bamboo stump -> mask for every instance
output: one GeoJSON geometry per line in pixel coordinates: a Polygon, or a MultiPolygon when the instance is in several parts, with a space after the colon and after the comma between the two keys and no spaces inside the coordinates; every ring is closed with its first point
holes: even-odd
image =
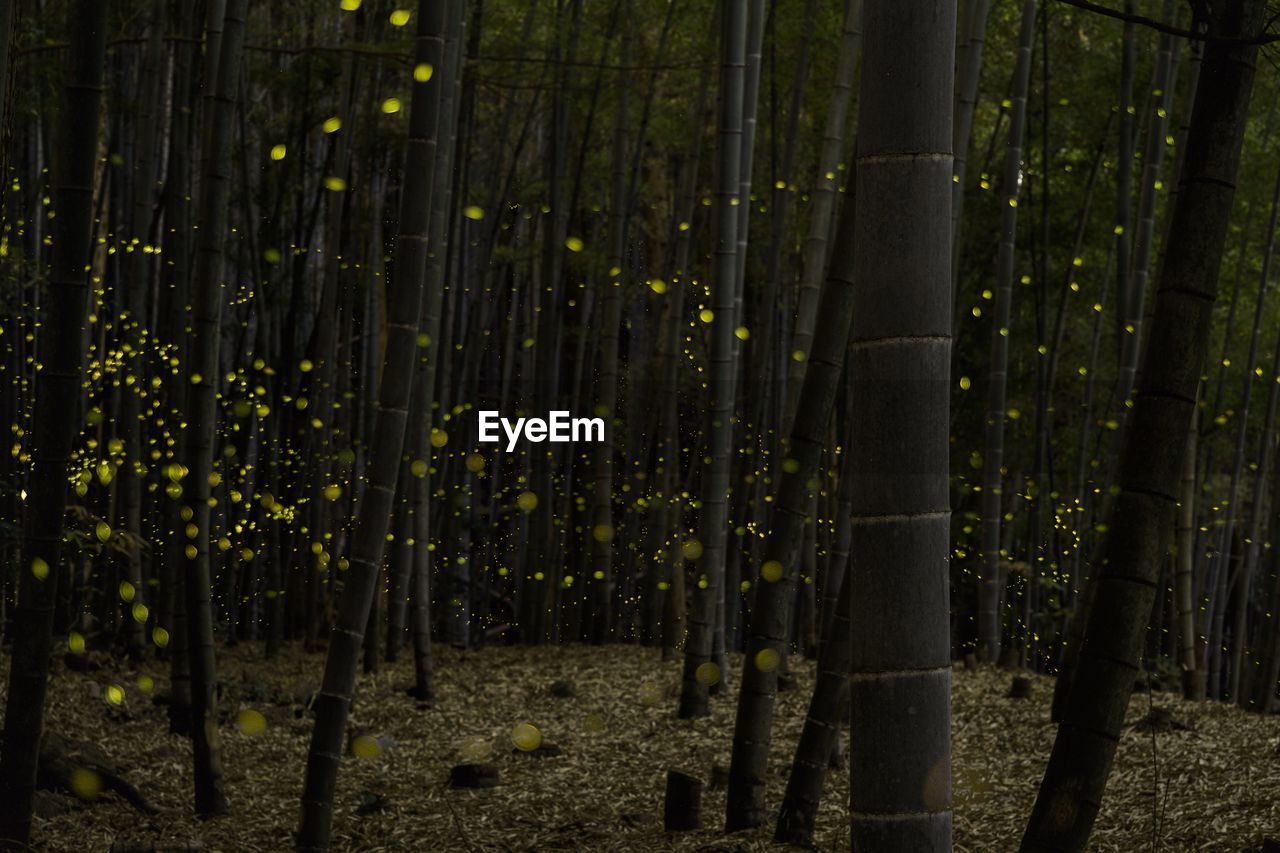
{"type": "Polygon", "coordinates": [[[668,832],[681,832],[701,829],[700,809],[702,790],[702,780],[678,771],[670,770],[667,775],[664,809],[664,830],[668,832]]]}

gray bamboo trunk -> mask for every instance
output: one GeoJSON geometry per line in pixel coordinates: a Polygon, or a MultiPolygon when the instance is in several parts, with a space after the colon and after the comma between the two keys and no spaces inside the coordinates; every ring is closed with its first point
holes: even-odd
{"type": "MultiPolygon", "coordinates": [[[[1245,650],[1248,645],[1248,618],[1252,604],[1253,576],[1258,563],[1262,544],[1264,509],[1267,503],[1268,483],[1275,454],[1275,429],[1278,404],[1280,400],[1280,381],[1275,381],[1280,375],[1280,338],[1275,346],[1269,375],[1273,377],[1268,394],[1268,400],[1257,458],[1256,473],[1245,536],[1245,555],[1241,571],[1235,582],[1234,610],[1232,629],[1233,646],[1229,674],[1228,701],[1248,707],[1253,704],[1253,691],[1242,689],[1245,664],[1245,650]]],[[[1275,252],[1276,215],[1280,210],[1280,175],[1278,173],[1271,221],[1269,225],[1267,249],[1264,255],[1260,286],[1265,289],[1268,285],[1275,252]]],[[[1243,428],[1246,412],[1240,414],[1242,430],[1238,437],[1243,441],[1243,428]]],[[[1253,669],[1254,660],[1248,664],[1253,669]]]]}
{"type": "MultiPolygon", "coordinates": [[[[627,147],[628,80],[621,72],[618,76],[611,155],[612,170],[607,259],[608,270],[603,285],[599,331],[598,368],[593,416],[605,419],[604,440],[594,445],[590,552],[592,576],[589,582],[590,597],[591,641],[600,644],[613,637],[615,586],[613,561],[616,530],[613,517],[613,480],[618,420],[618,349],[626,276],[627,195],[626,166],[629,159],[627,147]]],[[[630,63],[632,35],[630,2],[623,5],[623,29],[620,61],[624,66],[630,63]]]]}
{"type": "MultiPolygon", "coordinates": [[[[1238,511],[1247,445],[1247,430],[1255,380],[1264,310],[1275,247],[1276,229],[1280,221],[1280,173],[1278,173],[1273,194],[1268,224],[1266,247],[1256,300],[1241,398],[1234,415],[1235,421],[1233,456],[1224,521],[1221,530],[1221,544],[1214,559],[1214,570],[1209,574],[1218,580],[1211,597],[1207,656],[1207,691],[1210,698],[1222,697],[1222,668],[1225,661],[1225,618],[1232,586],[1225,552],[1232,536],[1237,534],[1238,511]]],[[[1234,673],[1230,679],[1236,690],[1240,687],[1234,673]]],[[[1232,701],[1237,694],[1232,690],[1232,701]]]]}
{"type": "MultiPolygon", "coordinates": [[[[140,73],[137,163],[134,172],[133,200],[129,223],[131,235],[127,256],[128,279],[124,282],[127,319],[124,323],[126,340],[133,353],[134,361],[129,370],[136,382],[122,386],[118,425],[124,446],[124,462],[119,471],[119,499],[122,527],[133,537],[142,537],[142,497],[144,464],[139,419],[144,367],[141,356],[147,325],[147,303],[150,296],[154,254],[143,249],[151,244],[151,228],[158,171],[158,154],[163,117],[157,112],[163,101],[161,65],[163,47],[164,3],[156,1],[153,5],[146,52],[140,73]]],[[[124,619],[127,649],[131,662],[140,662],[145,648],[145,621],[134,617],[137,608],[126,605],[124,619]]],[[[142,580],[142,556],[140,546],[130,543],[125,556],[125,577],[134,590],[132,605],[143,605],[145,589],[142,580]]]]}
{"type": "Polygon", "coordinates": [[[188,651],[191,679],[191,734],[194,760],[195,806],[198,815],[218,815],[229,806],[225,794],[217,720],[217,683],[211,594],[210,552],[212,520],[210,502],[214,475],[214,447],[218,416],[219,358],[222,306],[226,291],[223,266],[228,227],[232,124],[239,88],[240,60],[247,0],[228,0],[225,10],[215,84],[206,84],[204,100],[205,133],[202,154],[202,178],[199,194],[199,232],[191,288],[191,329],[187,340],[186,391],[187,427],[183,434],[182,455],[187,470],[181,483],[184,508],[190,510],[183,556],[188,651]]]}
{"type": "Polygon", "coordinates": [[[1253,80],[1257,45],[1235,41],[1258,34],[1265,4],[1259,0],[1236,0],[1214,8],[1209,32],[1222,39],[1205,43],[1204,66],[1187,140],[1187,152],[1157,296],[1145,362],[1122,451],[1115,514],[1097,557],[1096,593],[1074,679],[1046,772],[1022,844],[1022,851],[1083,851],[1099,810],[1141,658],[1156,585],[1171,536],[1182,461],[1207,348],[1209,328],[1253,80]]]}
{"type": "MultiPolygon", "coordinates": [[[[171,259],[162,268],[162,302],[168,303],[164,320],[169,324],[180,365],[186,362],[185,330],[188,324],[190,206],[187,200],[191,184],[191,145],[194,49],[191,44],[180,42],[174,46],[171,115],[166,173],[162,256],[171,259]]],[[[170,681],[168,713],[170,733],[186,734],[189,730],[190,689],[189,662],[186,647],[185,596],[181,563],[182,539],[175,535],[180,526],[178,500],[167,499],[163,501],[162,527],[167,533],[161,554],[164,570],[162,578],[163,594],[168,604],[168,618],[162,625],[169,633],[170,681]]],[[[201,25],[190,0],[185,0],[176,11],[180,34],[198,38],[201,25]]],[[[185,385],[178,383],[169,392],[166,401],[169,411],[179,417],[185,408],[185,385]]]]}
{"type": "Polygon", "coordinates": [[[836,593],[839,602],[829,624],[831,630],[824,635],[817,666],[817,678],[789,775],[775,830],[775,841],[806,847],[811,847],[823,785],[848,707],[848,676],[851,631],[849,585],[842,573],[836,593]]]}
{"type": "Polygon", "coordinates": [[[979,657],[988,663],[999,660],[1002,639],[1000,611],[1001,588],[1000,545],[1002,474],[1006,409],[1010,312],[1015,261],[1018,198],[1021,181],[1021,165],[1037,5],[1035,0],[1024,0],[1017,58],[1012,86],[1012,102],[1001,187],[1001,237],[997,264],[990,349],[982,483],[982,574],[979,584],[978,611],[979,657]]]}
{"type": "Polygon", "coordinates": [[[1176,560],[1174,583],[1178,615],[1178,661],[1181,673],[1183,696],[1188,699],[1203,697],[1204,689],[1203,675],[1199,675],[1193,596],[1195,529],[1195,512],[1198,424],[1198,409],[1193,415],[1188,433],[1179,498],[1178,521],[1175,533],[1175,556],[1176,560]]]}
{"type": "Polygon", "coordinates": [[[854,256],[855,204],[844,205],[836,250],[822,295],[812,350],[789,442],[789,457],[796,464],[783,469],[770,536],[766,540],[760,575],[754,579],[750,626],[735,725],[726,812],[727,831],[734,831],[763,824],[768,819],[765,800],[772,718],[779,668],[787,650],[791,611],[805,531],[813,527],[814,498],[820,485],[819,473],[829,424],[840,389],[840,381],[855,304],[854,256]]]}
{"type": "MultiPolygon", "coordinates": [[[[1135,380],[1142,339],[1142,324],[1151,265],[1160,177],[1167,145],[1166,140],[1169,111],[1172,110],[1176,37],[1162,33],[1156,58],[1152,93],[1155,109],[1151,117],[1142,161],[1143,169],[1140,181],[1138,214],[1133,243],[1133,271],[1128,304],[1123,309],[1126,313],[1117,397],[1121,403],[1128,400],[1135,380]]],[[[1174,0],[1165,0],[1163,20],[1174,21],[1174,0]]],[[[1122,115],[1121,127],[1124,134],[1126,121],[1122,115]]]]}
{"type": "Polygon", "coordinates": [[[717,151],[718,156],[713,212],[716,222],[712,276],[712,321],[706,426],[703,438],[711,462],[702,472],[702,503],[699,525],[702,554],[694,564],[694,588],[687,618],[688,627],[678,714],[681,718],[708,716],[709,688],[722,677],[718,665],[712,662],[718,603],[722,607],[721,587],[728,516],[727,497],[730,477],[736,341],[734,319],[739,217],[738,206],[748,201],[739,197],[743,126],[743,100],[747,37],[747,0],[721,0],[721,69],[717,151]]]}
{"type": "MultiPolygon", "coordinates": [[[[1125,21],[1122,31],[1121,65],[1119,107],[1119,143],[1116,184],[1117,194],[1115,236],[1117,294],[1116,317],[1117,348],[1121,353],[1121,392],[1113,397],[1113,402],[1121,408],[1127,402],[1132,381],[1125,388],[1124,337],[1132,334],[1130,316],[1134,301],[1131,270],[1131,244],[1130,228],[1133,160],[1135,155],[1132,106],[1133,99],[1135,52],[1133,23],[1125,21]]],[[[1124,9],[1126,14],[1134,15],[1134,0],[1125,0],[1124,9]]],[[[1138,349],[1134,346],[1130,349],[1135,363],[1138,349]]],[[[1136,371],[1136,365],[1128,373],[1136,371]]]]}
{"type": "Polygon", "coordinates": [[[952,132],[952,147],[954,154],[952,197],[952,280],[953,300],[958,287],[962,241],[962,219],[966,182],[967,163],[974,114],[980,80],[986,28],[992,0],[970,0],[965,5],[965,14],[960,29],[961,43],[957,50],[956,86],[954,96],[954,120],[952,132]]]}
{"type": "Polygon", "coordinates": [[[35,787],[60,576],[64,573],[62,544],[70,459],[79,422],[68,414],[76,410],[80,396],[89,307],[88,265],[90,261],[96,167],[99,138],[108,4],[99,0],[78,0],[68,6],[69,60],[59,127],[60,162],[54,192],[53,246],[49,282],[43,298],[43,329],[36,342],[36,358],[42,369],[36,375],[30,452],[33,465],[26,479],[27,499],[19,564],[18,603],[14,610],[11,635],[13,643],[4,724],[4,748],[0,756],[0,849],[28,849],[35,787]]]}
{"type": "MultiPolygon", "coordinates": [[[[315,702],[316,720],[311,739],[302,798],[302,818],[296,846],[299,851],[329,850],[334,790],[367,619],[379,577],[404,440],[418,334],[428,247],[428,229],[435,178],[442,74],[433,74],[429,80],[413,82],[400,213],[400,232],[396,245],[398,273],[389,284],[385,348],[366,489],[356,504],[357,519],[351,539],[349,564],[328,651],[323,681],[315,702]]],[[[445,1],[420,0],[418,10],[413,67],[425,64],[440,70],[444,57],[445,1]]]]}
{"type": "Polygon", "coordinates": [[[949,544],[950,524],[948,453],[951,338],[950,239],[952,96],[956,5],[950,0],[905,4],[890,0],[868,0],[864,13],[864,71],[859,95],[860,121],[856,174],[858,206],[854,242],[854,276],[860,296],[851,331],[849,378],[856,403],[850,439],[852,541],[848,574],[852,604],[850,807],[853,848],[880,851],[943,851],[951,848],[949,544]]]}
{"type": "Polygon", "coordinates": [[[808,231],[804,246],[803,263],[787,379],[787,396],[783,420],[783,434],[788,434],[796,411],[813,336],[822,284],[826,276],[828,245],[841,178],[839,173],[845,148],[845,135],[861,37],[862,0],[846,0],[842,35],[818,164],[818,173],[810,198],[811,211],[808,231]]]}

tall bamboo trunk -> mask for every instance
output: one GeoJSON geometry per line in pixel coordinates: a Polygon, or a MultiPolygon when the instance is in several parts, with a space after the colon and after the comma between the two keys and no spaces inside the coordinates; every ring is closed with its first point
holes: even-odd
{"type": "Polygon", "coordinates": [[[739,218],[738,206],[749,201],[739,196],[743,129],[744,74],[747,42],[747,0],[720,0],[721,66],[716,185],[713,203],[716,226],[712,281],[712,316],[705,454],[713,461],[702,472],[702,501],[699,526],[701,554],[694,564],[695,586],[687,619],[688,627],[678,714],[682,719],[709,715],[708,698],[711,686],[719,681],[722,673],[712,659],[718,606],[723,607],[721,588],[724,565],[733,426],[735,351],[734,318],[739,218]]]}
{"type": "MultiPolygon", "coordinates": [[[[590,630],[592,643],[600,644],[613,637],[615,588],[614,559],[616,529],[613,516],[613,485],[616,432],[620,424],[618,417],[618,353],[626,275],[627,196],[626,165],[628,161],[627,138],[628,80],[618,74],[611,156],[612,169],[607,258],[608,271],[604,281],[599,330],[598,362],[594,416],[605,419],[604,440],[594,444],[591,528],[590,630]]],[[[623,65],[630,63],[631,47],[630,2],[623,7],[623,31],[620,60],[623,65]]]]}
{"type": "Polygon", "coordinates": [[[141,549],[137,543],[142,540],[143,480],[146,469],[142,454],[142,439],[139,419],[145,366],[142,355],[147,332],[147,304],[151,293],[152,257],[150,233],[158,171],[158,155],[163,118],[159,113],[163,76],[160,71],[164,41],[164,2],[154,2],[147,47],[140,73],[137,161],[133,176],[135,182],[129,223],[131,234],[126,256],[128,275],[123,302],[129,318],[123,322],[125,339],[134,359],[120,391],[119,431],[124,448],[124,463],[121,467],[119,481],[120,526],[132,537],[125,555],[125,580],[133,590],[127,597],[124,630],[129,658],[135,663],[141,660],[145,646],[146,616],[141,549]]]}
{"type": "Polygon", "coordinates": [[[855,300],[854,257],[848,250],[854,239],[855,204],[846,204],[842,214],[837,250],[822,293],[816,332],[793,427],[789,439],[789,457],[796,464],[784,466],[771,533],[766,542],[759,577],[754,580],[750,627],[736,720],[727,805],[727,829],[731,831],[763,824],[767,819],[765,804],[767,761],[778,668],[786,652],[790,614],[806,527],[812,529],[814,504],[823,449],[838,392],[855,300]]]}
{"type": "Polygon", "coordinates": [[[980,80],[986,28],[992,0],[968,0],[960,30],[961,43],[957,51],[956,85],[954,95],[954,120],[952,132],[952,147],[954,154],[951,225],[953,237],[951,274],[953,299],[957,298],[962,248],[962,219],[966,182],[967,163],[974,115],[980,80]]]}
{"type": "Polygon", "coordinates": [[[853,275],[860,297],[850,333],[849,380],[859,405],[851,422],[852,540],[848,573],[852,606],[850,797],[853,848],[885,852],[951,849],[949,538],[948,446],[952,307],[949,280],[952,103],[955,5],[951,0],[906,4],[885,0],[868,0],[864,15],[866,39],[860,103],[853,275]]]}
{"type": "Polygon", "coordinates": [[[12,653],[5,713],[3,751],[0,755],[0,850],[26,850],[29,844],[34,795],[59,582],[64,571],[62,550],[69,464],[78,426],[73,413],[80,398],[90,293],[87,270],[90,261],[95,181],[98,155],[108,4],[99,0],[77,0],[68,7],[69,59],[58,140],[59,159],[55,174],[52,264],[43,301],[42,331],[36,342],[36,360],[42,369],[36,374],[30,452],[32,467],[26,479],[27,492],[19,566],[18,602],[13,614],[12,653]]]}
{"type": "MultiPolygon", "coordinates": [[[[174,48],[170,134],[166,168],[162,256],[171,260],[162,267],[161,301],[168,310],[160,316],[170,326],[171,344],[180,364],[186,364],[186,336],[190,283],[190,209],[192,136],[194,48],[181,41],[174,48]]],[[[183,538],[177,535],[180,528],[180,491],[162,500],[162,529],[165,533],[162,551],[162,589],[167,603],[168,619],[160,627],[168,649],[170,666],[169,727],[171,733],[188,734],[190,722],[190,677],[187,639],[184,574],[182,567],[183,538]]],[[[194,0],[184,0],[175,12],[180,34],[197,38],[201,25],[193,10],[194,0]]],[[[168,412],[174,422],[182,422],[187,388],[185,383],[174,383],[166,397],[168,412]]]]}
{"type": "Polygon", "coordinates": [[[861,39],[862,0],[846,0],[840,46],[818,163],[818,173],[810,198],[811,211],[808,231],[804,246],[803,263],[787,378],[787,395],[783,419],[783,433],[787,434],[796,411],[813,336],[822,284],[825,278],[829,251],[828,245],[838,198],[839,174],[845,149],[845,135],[861,39]]]}
{"type": "MultiPolygon", "coordinates": [[[[1256,474],[1244,540],[1246,550],[1240,573],[1234,580],[1234,608],[1232,631],[1233,645],[1229,675],[1228,702],[1252,705],[1253,691],[1242,689],[1245,664],[1245,650],[1248,645],[1248,619],[1252,605],[1253,576],[1258,562],[1262,543],[1264,509],[1268,500],[1268,484],[1272,471],[1272,461],[1275,455],[1275,430],[1278,405],[1280,401],[1280,339],[1277,339],[1270,368],[1271,381],[1257,457],[1256,474]]],[[[1259,285],[1263,291],[1268,287],[1275,253],[1277,216],[1280,211],[1280,174],[1278,174],[1273,197],[1273,207],[1259,285]]],[[[1243,444],[1247,407],[1240,412],[1240,429],[1237,436],[1243,444]]],[[[1256,336],[1250,347],[1255,357],[1258,341],[1256,336]]]]}
{"type": "Polygon", "coordinates": [[[1085,848],[1100,805],[1137,673],[1159,574],[1171,537],[1182,462],[1207,348],[1209,327],[1252,87],[1257,46],[1249,41],[1260,31],[1264,3],[1259,0],[1236,0],[1214,8],[1209,32],[1219,38],[1206,43],[1203,73],[1187,139],[1187,153],[1153,316],[1147,354],[1122,452],[1115,513],[1097,557],[1096,593],[1074,679],[1046,772],[1022,844],[1023,851],[1077,851],[1085,848]]]}
{"type": "MultiPolygon", "coordinates": [[[[1264,310],[1275,249],[1276,229],[1280,222],[1280,172],[1278,172],[1271,204],[1264,257],[1256,300],[1241,398],[1234,416],[1236,420],[1232,463],[1221,543],[1216,554],[1211,574],[1217,581],[1210,603],[1207,670],[1208,674],[1207,691],[1210,699],[1223,697],[1222,668],[1226,659],[1225,640],[1225,621],[1235,573],[1227,569],[1226,552],[1232,536],[1237,535],[1238,510],[1247,445],[1247,430],[1255,380],[1264,310]]],[[[1235,689],[1230,691],[1232,700],[1237,694],[1239,683],[1234,672],[1229,678],[1235,689]]],[[[1259,487],[1265,480],[1264,469],[1259,468],[1259,487]]],[[[1242,554],[1241,567],[1246,562],[1242,554]]]]}
{"type": "Polygon", "coordinates": [[[1000,551],[1001,501],[1012,285],[1014,270],[1022,153],[1026,122],[1026,112],[1037,6],[1035,0],[1024,0],[1017,58],[1012,86],[1011,118],[1002,177],[1001,234],[996,274],[994,309],[992,319],[982,483],[982,574],[979,584],[978,625],[980,658],[988,663],[999,660],[1002,639],[1000,611],[1001,592],[1000,551]]]}
{"type": "Polygon", "coordinates": [[[848,708],[848,685],[851,629],[850,618],[851,601],[848,592],[851,585],[843,574],[837,583],[838,604],[829,623],[829,633],[824,633],[817,668],[817,678],[789,775],[775,830],[775,841],[805,847],[811,846],[822,789],[848,708]]]}
{"type": "MultiPolygon", "coordinates": [[[[1166,139],[1169,112],[1172,108],[1177,39],[1170,34],[1161,34],[1155,63],[1152,96],[1156,106],[1151,116],[1142,162],[1143,168],[1140,181],[1138,214],[1133,243],[1133,271],[1129,304],[1125,306],[1126,318],[1118,383],[1118,398],[1122,403],[1129,398],[1135,379],[1142,342],[1142,327],[1151,266],[1155,226],[1155,217],[1164,156],[1168,147],[1166,139]]],[[[1165,0],[1163,19],[1172,23],[1175,19],[1173,0],[1165,0]]]]}
{"type": "Polygon", "coordinates": [[[187,346],[187,424],[182,446],[186,469],[181,480],[186,539],[184,565],[187,636],[191,678],[191,732],[195,769],[195,804],[198,815],[215,815],[226,811],[216,699],[217,683],[210,590],[211,496],[222,475],[214,469],[214,443],[218,419],[219,357],[222,306],[225,294],[223,262],[229,210],[232,120],[239,89],[240,60],[247,0],[227,0],[217,67],[216,84],[207,85],[204,101],[205,134],[202,155],[198,241],[191,288],[191,326],[187,346]]]}
{"type": "Polygon", "coordinates": [[[1198,424],[1198,409],[1193,413],[1191,425],[1188,431],[1179,497],[1178,520],[1175,536],[1176,565],[1174,583],[1178,614],[1178,661],[1181,672],[1183,696],[1189,699],[1203,697],[1204,689],[1203,675],[1199,675],[1193,594],[1195,531],[1195,512],[1198,424]]]}
{"type": "Polygon", "coordinates": [[[818,479],[828,427],[838,394],[855,301],[853,242],[856,204],[844,204],[837,245],[817,311],[817,324],[788,443],[789,464],[783,469],[771,534],[766,541],[759,576],[753,580],[751,618],[735,727],[727,806],[727,829],[733,831],[763,824],[768,818],[765,806],[768,751],[779,667],[787,651],[791,612],[803,544],[813,526],[818,479]]]}
{"type": "Polygon", "coordinates": [[[296,845],[299,851],[329,850],[334,788],[368,615],[379,578],[404,441],[418,335],[428,246],[428,228],[435,182],[441,82],[438,73],[444,59],[445,1],[419,0],[414,56],[412,95],[396,251],[397,271],[389,286],[385,349],[366,490],[356,503],[357,520],[351,539],[349,564],[328,651],[322,685],[315,702],[316,720],[310,744],[302,802],[302,819],[296,845]]]}

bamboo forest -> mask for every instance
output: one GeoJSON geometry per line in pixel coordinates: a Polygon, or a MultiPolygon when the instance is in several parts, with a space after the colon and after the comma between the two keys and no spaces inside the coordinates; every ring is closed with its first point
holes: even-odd
{"type": "Polygon", "coordinates": [[[1024,851],[1280,851],[1280,2],[1262,0],[0,0],[0,831],[0,850],[132,853],[384,851],[1024,851]]]}

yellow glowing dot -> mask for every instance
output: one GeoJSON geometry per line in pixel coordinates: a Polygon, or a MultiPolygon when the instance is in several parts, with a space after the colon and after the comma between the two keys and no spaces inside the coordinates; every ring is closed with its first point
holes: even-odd
{"type": "Polygon", "coordinates": [[[761,567],[761,576],[763,580],[772,583],[779,581],[783,575],[783,566],[778,560],[768,560],[761,567]]]}
{"type": "Polygon", "coordinates": [[[569,251],[577,253],[583,250],[585,244],[581,238],[574,236],[570,236],[565,241],[565,246],[569,251]]]}
{"type": "Polygon", "coordinates": [[[643,705],[656,705],[661,699],[661,690],[657,682],[651,680],[647,680],[641,683],[639,690],[639,698],[643,705]]]}
{"type": "Polygon", "coordinates": [[[614,537],[614,527],[609,523],[595,525],[592,532],[593,537],[596,542],[605,543],[611,542],[614,537]]]}
{"type": "Polygon", "coordinates": [[[118,589],[121,600],[127,603],[134,600],[136,593],[136,589],[128,580],[120,582],[118,589]]]}
{"type": "Polygon", "coordinates": [[[347,187],[346,181],[340,177],[336,176],[329,176],[325,178],[323,183],[325,188],[331,191],[338,192],[344,191],[347,187]]]}
{"type": "Polygon", "coordinates": [[[245,709],[238,712],[236,723],[237,728],[244,734],[251,736],[261,734],[267,728],[267,722],[264,716],[260,712],[249,709],[245,709]]]}
{"type": "Polygon", "coordinates": [[[165,628],[157,626],[153,629],[152,636],[153,643],[160,648],[164,648],[168,645],[170,637],[169,633],[165,628]]]}
{"type": "Polygon", "coordinates": [[[352,754],[359,758],[366,759],[374,758],[380,754],[381,748],[376,738],[368,735],[361,735],[354,738],[351,743],[351,750],[352,754]]]}
{"type": "Polygon", "coordinates": [[[483,208],[477,205],[469,205],[463,209],[463,215],[470,220],[477,221],[483,220],[485,214],[483,208]]]}
{"type": "Polygon", "coordinates": [[[755,656],[754,660],[756,668],[760,671],[765,672],[770,672],[774,670],[778,667],[780,660],[780,656],[778,652],[771,648],[766,648],[759,651],[755,656]]]}
{"type": "Polygon", "coordinates": [[[74,794],[82,800],[95,800],[102,790],[102,781],[100,776],[93,770],[81,767],[77,767],[72,771],[70,779],[70,786],[74,794]]]}
{"type": "Polygon", "coordinates": [[[750,332],[748,328],[744,326],[740,326],[735,329],[735,336],[740,340],[745,341],[750,338],[750,332]]]}
{"type": "Polygon", "coordinates": [[[516,502],[518,508],[525,512],[532,512],[538,505],[538,498],[532,491],[525,491],[518,496],[516,502]]]}
{"type": "Polygon", "coordinates": [[[967,376],[962,376],[959,381],[959,386],[961,389],[966,391],[970,389],[972,384],[971,379],[967,376]]]}
{"type": "Polygon", "coordinates": [[[691,539],[684,542],[681,547],[681,553],[685,560],[693,561],[699,559],[703,555],[704,549],[702,543],[696,539],[691,539]]]}
{"type": "Polygon", "coordinates": [[[538,749],[542,742],[541,732],[534,725],[527,723],[520,723],[513,727],[510,736],[512,744],[519,750],[527,752],[538,749]]]}
{"type": "Polygon", "coordinates": [[[336,484],[330,484],[324,488],[323,492],[325,499],[332,502],[337,500],[342,495],[342,490],[340,486],[336,484]]]}
{"type": "Polygon", "coordinates": [[[105,543],[110,539],[112,532],[110,525],[105,522],[99,521],[95,527],[95,534],[97,539],[101,542],[105,543]]]}
{"type": "Polygon", "coordinates": [[[324,133],[333,133],[342,128],[342,121],[336,115],[325,120],[322,126],[324,133]]]}
{"type": "Polygon", "coordinates": [[[131,610],[131,614],[134,620],[140,624],[145,624],[149,615],[149,609],[143,603],[135,603],[131,610]]]}
{"type": "Polygon", "coordinates": [[[428,63],[420,63],[415,66],[413,73],[414,80],[419,83],[426,83],[432,78],[433,72],[433,66],[428,63]]]}
{"type": "Polygon", "coordinates": [[[466,466],[467,470],[473,473],[478,473],[484,470],[485,464],[484,456],[476,453],[468,455],[466,459],[466,466]]]}
{"type": "Polygon", "coordinates": [[[695,679],[702,686],[709,687],[719,682],[720,678],[720,672],[718,666],[712,662],[705,662],[698,666],[695,671],[695,679]]]}
{"type": "Polygon", "coordinates": [[[300,372],[307,373],[311,372],[314,368],[313,362],[308,359],[303,359],[299,364],[300,372]]]}
{"type": "Polygon", "coordinates": [[[667,283],[661,279],[653,279],[648,281],[649,288],[656,294],[663,294],[667,292],[668,288],[667,283]]]}
{"type": "Polygon", "coordinates": [[[184,550],[184,553],[187,559],[192,560],[196,559],[198,552],[197,548],[193,545],[187,545],[184,550]]]}
{"type": "Polygon", "coordinates": [[[49,573],[49,565],[44,559],[37,557],[32,560],[31,570],[36,579],[42,581],[46,579],[49,573]]]}
{"type": "Polygon", "coordinates": [[[144,693],[150,693],[154,688],[154,681],[150,676],[144,675],[140,675],[136,681],[138,688],[144,693]]]}
{"type": "Polygon", "coordinates": [[[802,350],[794,350],[791,355],[792,360],[797,363],[802,363],[806,361],[808,355],[802,350]]]}
{"type": "Polygon", "coordinates": [[[435,448],[440,448],[445,446],[448,442],[448,436],[446,432],[437,428],[432,428],[430,436],[430,443],[435,448]]]}
{"type": "Polygon", "coordinates": [[[124,691],[118,686],[113,684],[106,687],[104,695],[106,700],[111,704],[118,706],[122,704],[124,700],[124,691]]]}
{"type": "Polygon", "coordinates": [[[279,161],[284,159],[287,154],[287,147],[283,144],[275,144],[270,150],[270,158],[274,161],[279,161]]]}
{"type": "Polygon", "coordinates": [[[416,477],[421,478],[425,476],[428,472],[428,464],[423,460],[419,459],[413,461],[410,466],[411,473],[416,477]]]}
{"type": "Polygon", "coordinates": [[[85,638],[80,634],[76,632],[71,632],[68,637],[68,647],[71,652],[75,654],[80,654],[84,652],[86,647],[85,638]]]}
{"type": "Polygon", "coordinates": [[[388,114],[394,114],[399,112],[401,108],[401,103],[399,99],[394,97],[390,97],[383,101],[381,108],[383,113],[388,114]]]}
{"type": "Polygon", "coordinates": [[[230,550],[232,543],[228,537],[223,536],[218,539],[217,546],[221,552],[230,550]]]}
{"type": "Polygon", "coordinates": [[[404,9],[397,9],[390,12],[389,21],[392,26],[401,27],[405,26],[409,21],[411,17],[411,11],[404,9]]]}
{"type": "Polygon", "coordinates": [[[463,739],[458,748],[460,756],[465,760],[471,762],[481,761],[489,756],[492,750],[492,743],[487,739],[480,736],[471,736],[463,739]]]}

